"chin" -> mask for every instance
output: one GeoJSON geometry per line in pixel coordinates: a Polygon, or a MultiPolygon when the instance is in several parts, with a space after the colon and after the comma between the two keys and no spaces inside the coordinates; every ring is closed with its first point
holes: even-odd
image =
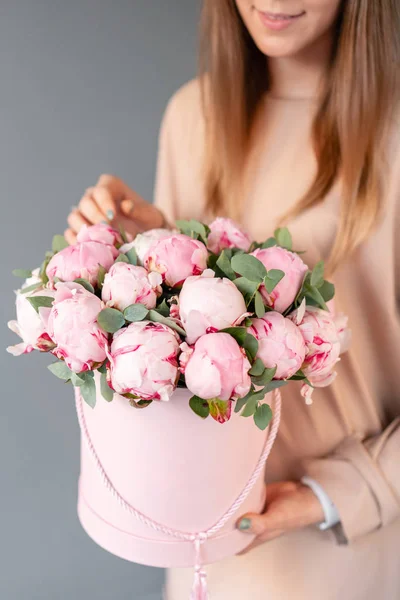
{"type": "Polygon", "coordinates": [[[271,39],[265,40],[265,39],[255,43],[259,49],[265,56],[273,58],[280,58],[293,56],[297,54],[301,49],[299,45],[289,40],[275,39],[271,39]]]}

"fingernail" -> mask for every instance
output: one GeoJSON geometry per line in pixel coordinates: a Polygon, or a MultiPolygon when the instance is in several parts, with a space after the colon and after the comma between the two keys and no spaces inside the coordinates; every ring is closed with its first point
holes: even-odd
{"type": "Polygon", "coordinates": [[[239,523],[238,528],[243,531],[247,530],[251,528],[251,520],[248,518],[243,518],[239,523]]]}
{"type": "Polygon", "coordinates": [[[108,222],[106,220],[102,220],[101,223],[102,224],[108,225],[108,222]]]}
{"type": "Polygon", "coordinates": [[[109,220],[112,220],[114,217],[114,211],[110,209],[109,208],[106,212],[106,215],[109,220]]]}

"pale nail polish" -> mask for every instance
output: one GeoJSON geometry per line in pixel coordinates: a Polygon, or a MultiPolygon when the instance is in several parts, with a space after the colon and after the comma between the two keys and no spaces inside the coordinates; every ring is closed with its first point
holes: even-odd
{"type": "Polygon", "coordinates": [[[110,220],[112,220],[113,219],[115,215],[114,216],[114,211],[110,209],[108,209],[106,213],[107,218],[110,220]]]}
{"type": "Polygon", "coordinates": [[[248,518],[243,518],[239,523],[238,528],[243,531],[247,530],[251,528],[251,520],[248,518]]]}

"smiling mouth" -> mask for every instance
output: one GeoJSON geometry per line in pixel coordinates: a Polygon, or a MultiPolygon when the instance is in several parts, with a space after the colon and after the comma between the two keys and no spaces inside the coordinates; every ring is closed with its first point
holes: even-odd
{"type": "Polygon", "coordinates": [[[274,13],[266,11],[257,11],[264,17],[273,21],[287,21],[298,18],[304,14],[305,14],[305,11],[302,11],[296,14],[290,15],[291,14],[278,13],[274,13]]]}

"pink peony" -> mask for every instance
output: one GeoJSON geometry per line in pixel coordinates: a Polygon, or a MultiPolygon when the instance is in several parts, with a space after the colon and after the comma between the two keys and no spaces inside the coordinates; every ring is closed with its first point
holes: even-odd
{"type": "Polygon", "coordinates": [[[193,348],[189,348],[186,343],[182,344],[183,355],[181,361],[181,369],[185,374],[185,379],[188,389],[194,394],[205,400],[220,400],[224,401],[231,400],[245,396],[250,391],[251,381],[248,371],[251,367],[244,351],[238,344],[234,338],[228,334],[219,332],[207,334],[199,338],[193,348]]]}
{"type": "Polygon", "coordinates": [[[142,233],[138,234],[132,242],[123,245],[119,250],[123,253],[127,253],[130,249],[134,248],[136,252],[138,259],[138,264],[143,265],[144,258],[147,252],[152,248],[154,244],[160,240],[171,236],[172,232],[167,229],[160,228],[158,229],[152,229],[142,233]]]}
{"type": "Polygon", "coordinates": [[[109,225],[101,223],[91,226],[83,225],[77,236],[77,242],[79,243],[93,241],[101,243],[111,247],[116,257],[120,253],[116,250],[116,246],[120,247],[123,243],[121,235],[119,232],[109,225]]]}
{"type": "Polygon", "coordinates": [[[157,273],[149,273],[142,267],[121,262],[117,262],[111,267],[110,271],[106,274],[102,290],[102,299],[110,307],[114,307],[122,311],[131,304],[140,303],[144,305],[149,309],[155,308],[158,296],[161,291],[160,285],[162,281],[161,275],[157,273]]]}
{"type": "Polygon", "coordinates": [[[282,271],[286,274],[269,295],[264,285],[260,286],[260,291],[266,305],[281,313],[283,313],[294,301],[301,287],[308,268],[298,255],[278,246],[274,246],[266,249],[257,249],[251,254],[261,261],[267,270],[277,269],[282,271]]]}
{"type": "Polygon", "coordinates": [[[218,217],[209,226],[211,231],[208,237],[207,245],[210,251],[218,255],[223,249],[232,248],[238,248],[247,252],[251,245],[251,240],[247,234],[241,230],[237,224],[232,220],[228,218],[224,218],[218,217]]]}
{"type": "MultiPolygon", "coordinates": [[[[334,317],[328,312],[312,306],[308,306],[305,311],[298,326],[306,345],[306,354],[303,367],[303,371],[313,387],[326,387],[335,379],[336,375],[334,368],[339,359],[341,350],[340,335],[334,321],[334,317]]],[[[310,402],[312,389],[308,386],[304,386],[302,392],[308,402],[310,402]]],[[[296,322],[299,309],[291,314],[290,318],[296,322]]]]}
{"type": "Polygon", "coordinates": [[[54,303],[48,318],[47,327],[48,332],[57,347],[52,351],[59,359],[64,359],[67,365],[72,371],[77,373],[91,369],[98,363],[102,363],[106,358],[107,334],[97,325],[97,317],[103,306],[102,301],[79,284],[71,283],[57,283],[54,303]]]}
{"type": "Polygon", "coordinates": [[[144,260],[144,266],[150,271],[160,272],[167,286],[172,287],[176,287],[181,286],[186,278],[192,275],[199,275],[206,269],[208,256],[208,252],[204,244],[183,234],[175,234],[160,240],[146,253],[144,260]]]}
{"type": "Polygon", "coordinates": [[[338,333],[340,344],[340,354],[347,352],[350,346],[351,342],[351,331],[348,327],[348,317],[341,313],[339,313],[335,315],[334,314],[333,319],[338,333]]]}
{"type": "Polygon", "coordinates": [[[78,278],[82,278],[88,280],[92,285],[96,285],[100,266],[101,265],[108,271],[114,262],[115,258],[115,249],[102,243],[93,241],[89,241],[70,246],[55,254],[47,266],[46,273],[52,283],[55,277],[64,282],[73,281],[78,278]]]}
{"type": "Polygon", "coordinates": [[[187,342],[192,345],[198,338],[206,333],[213,332],[238,324],[247,314],[244,298],[235,285],[228,278],[214,278],[212,271],[207,270],[200,276],[192,276],[186,279],[179,296],[179,313],[181,322],[187,334],[187,342]]]}
{"type": "Polygon", "coordinates": [[[270,311],[265,314],[263,318],[259,319],[258,318],[252,319],[252,324],[248,329],[249,334],[250,333],[258,340],[259,346],[257,357],[261,359],[266,368],[271,368],[278,367],[274,379],[287,379],[293,376],[302,366],[305,355],[305,344],[301,334],[297,326],[290,319],[283,317],[279,312],[270,311]]]}
{"type": "Polygon", "coordinates": [[[143,321],[133,323],[126,328],[120,330],[114,336],[109,355],[110,365],[109,378],[111,387],[119,394],[131,394],[144,400],[169,400],[176,387],[177,380],[179,376],[177,356],[179,351],[179,337],[172,329],[162,324],[143,321]]]}
{"type": "MultiPolygon", "coordinates": [[[[54,346],[48,334],[42,317],[50,313],[51,308],[41,307],[38,314],[30,303],[27,298],[37,296],[46,296],[54,298],[55,291],[42,287],[37,290],[24,294],[19,290],[16,294],[16,304],[17,320],[9,321],[8,326],[11,330],[22,338],[22,342],[13,346],[8,347],[7,351],[15,356],[32,352],[33,350],[48,351],[54,346]]],[[[37,275],[38,269],[32,278],[27,279],[21,290],[41,281],[37,275]]]]}

